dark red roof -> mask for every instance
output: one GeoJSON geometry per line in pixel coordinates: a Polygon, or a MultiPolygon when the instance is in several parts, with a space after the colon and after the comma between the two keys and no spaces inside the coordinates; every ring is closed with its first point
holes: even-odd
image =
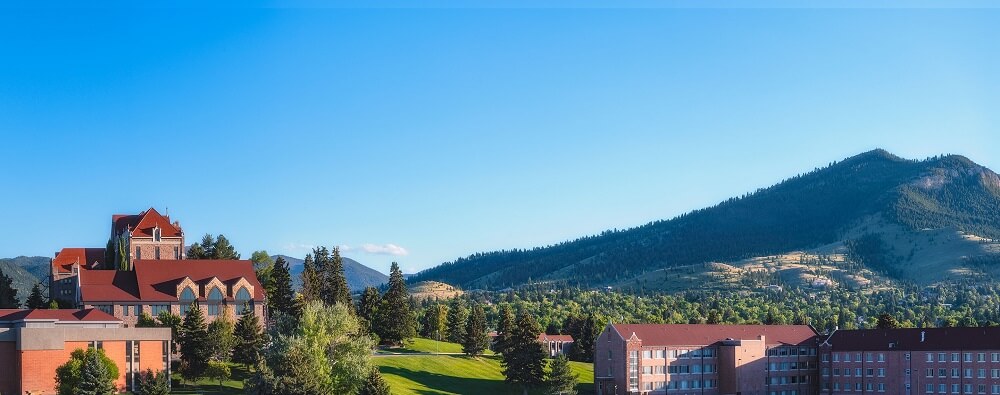
{"type": "Polygon", "coordinates": [[[169,217],[160,214],[153,208],[151,208],[137,215],[131,215],[115,214],[112,218],[115,234],[119,234],[127,228],[131,229],[131,237],[153,237],[153,228],[158,227],[161,229],[161,237],[177,237],[181,236],[181,229],[170,222],[169,217]]]}
{"type": "Polygon", "coordinates": [[[83,309],[79,310],[63,309],[36,309],[32,310],[22,309],[0,309],[0,321],[13,321],[37,319],[46,320],[73,321],[121,321],[111,315],[96,309],[83,309]]]}
{"type": "Polygon", "coordinates": [[[53,270],[56,272],[70,273],[72,269],[73,264],[78,264],[84,268],[90,268],[93,264],[97,263],[98,265],[103,264],[105,252],[105,248],[63,248],[55,257],[52,261],[53,270]]]}
{"type": "Polygon", "coordinates": [[[538,341],[542,342],[546,341],[569,342],[575,341],[571,335],[550,335],[543,333],[538,336],[538,341]]]}
{"type": "Polygon", "coordinates": [[[613,326],[626,341],[634,333],[642,342],[643,346],[676,345],[708,345],[728,339],[741,340],[756,340],[761,335],[765,336],[765,342],[769,345],[781,344],[792,345],[798,345],[814,342],[817,334],[809,325],[720,325],[698,324],[614,324],[613,326]]]}
{"type": "Polygon", "coordinates": [[[83,301],[90,302],[138,301],[147,302],[158,302],[177,301],[176,286],[187,277],[199,285],[199,296],[204,295],[204,288],[213,278],[217,278],[229,288],[229,294],[224,295],[226,300],[234,301],[233,286],[243,277],[254,289],[253,299],[261,303],[264,299],[264,291],[254,272],[252,262],[247,260],[133,260],[134,271],[92,270],[81,272],[81,297],[83,301]]]}
{"type": "Polygon", "coordinates": [[[919,351],[954,350],[992,348],[1000,337],[1000,327],[954,327],[952,328],[909,328],[887,329],[847,330],[837,330],[825,341],[832,346],[833,351],[847,350],[856,351],[886,351],[892,349],[919,351]]]}

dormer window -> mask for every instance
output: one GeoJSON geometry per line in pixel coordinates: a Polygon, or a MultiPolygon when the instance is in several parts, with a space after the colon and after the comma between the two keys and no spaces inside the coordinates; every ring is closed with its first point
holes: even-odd
{"type": "Polygon", "coordinates": [[[158,241],[157,242],[161,241],[161,229],[158,227],[154,227],[153,230],[153,235],[154,241],[158,241]]]}

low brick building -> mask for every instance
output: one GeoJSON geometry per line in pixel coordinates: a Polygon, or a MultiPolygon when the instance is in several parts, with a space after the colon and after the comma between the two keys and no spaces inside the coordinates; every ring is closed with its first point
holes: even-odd
{"type": "Polygon", "coordinates": [[[543,333],[539,335],[538,340],[540,342],[548,357],[556,357],[560,355],[568,355],[570,352],[574,341],[572,336],[568,335],[550,335],[543,333]]]}
{"type": "Polygon", "coordinates": [[[984,327],[979,328],[918,328],[851,330],[839,330],[826,337],[820,346],[821,388],[822,394],[989,394],[1000,395],[1000,327],[984,327]]]}
{"type": "Polygon", "coordinates": [[[171,339],[170,328],[124,328],[121,321],[103,312],[92,309],[78,310],[0,310],[0,394],[55,394],[55,369],[68,361],[73,350],[94,347],[104,350],[106,354],[118,367],[120,374],[115,383],[118,388],[130,390],[138,373],[147,369],[155,371],[169,371],[168,355],[171,339]]]}
{"type": "Polygon", "coordinates": [[[819,340],[814,328],[804,325],[682,325],[655,324],[611,324],[600,334],[595,345],[594,366],[596,393],[600,395],[619,394],[679,394],[804,395],[817,394],[819,386],[816,379],[818,370],[817,344],[819,340]]]}

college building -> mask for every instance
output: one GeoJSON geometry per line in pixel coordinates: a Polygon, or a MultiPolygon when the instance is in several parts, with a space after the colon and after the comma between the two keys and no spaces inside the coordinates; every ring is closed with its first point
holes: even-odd
{"type": "Polygon", "coordinates": [[[76,310],[62,309],[58,310],[0,310],[0,395],[17,394],[56,394],[55,372],[57,367],[67,362],[72,352],[78,349],[99,348],[117,365],[120,375],[115,382],[117,388],[131,391],[139,372],[147,370],[169,372],[169,356],[171,333],[170,328],[125,328],[121,320],[101,311],[93,309],[76,310]]]}
{"type": "Polygon", "coordinates": [[[758,395],[932,395],[1000,395],[1000,327],[922,328],[835,330],[827,334],[818,334],[808,325],[706,325],[610,324],[602,332],[595,345],[594,375],[597,394],[758,395]]]}
{"type": "Polygon", "coordinates": [[[155,317],[164,310],[182,317],[194,301],[206,312],[207,323],[224,314],[234,318],[248,310],[257,315],[263,323],[265,319],[265,293],[257,278],[251,260],[187,260],[184,254],[184,234],[181,225],[151,208],[136,215],[113,215],[111,236],[106,248],[65,248],[57,253],[51,264],[50,295],[64,306],[76,308],[94,308],[105,312],[122,321],[125,327],[133,327],[143,312],[155,317]]]}

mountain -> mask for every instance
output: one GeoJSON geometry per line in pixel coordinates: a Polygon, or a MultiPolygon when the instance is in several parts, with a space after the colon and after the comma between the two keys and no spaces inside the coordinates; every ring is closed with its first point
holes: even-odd
{"type": "MultiPolygon", "coordinates": [[[[388,282],[388,276],[366,266],[350,258],[342,257],[345,276],[348,284],[352,291],[360,291],[369,286],[378,286],[388,282]]],[[[274,255],[270,257],[275,260],[280,256],[288,262],[294,288],[298,290],[301,286],[301,273],[303,269],[303,259],[295,258],[285,255],[274,255]]]]}
{"type": "Polygon", "coordinates": [[[14,288],[17,289],[17,296],[23,303],[36,283],[41,283],[47,287],[47,280],[49,273],[50,258],[37,256],[33,257],[20,256],[15,258],[4,258],[0,259],[0,270],[7,276],[11,277],[14,288]]]}
{"type": "MultiPolygon", "coordinates": [[[[724,276],[727,269],[709,264],[724,263],[738,270],[755,262],[767,270],[772,270],[761,262],[781,262],[784,255],[800,251],[802,263],[814,258],[835,264],[850,277],[852,267],[859,274],[872,274],[856,281],[878,279],[931,282],[958,276],[990,275],[1000,267],[1000,248],[994,240],[1000,239],[1000,176],[962,156],[952,155],[908,161],[881,149],[863,153],[707,208],[625,230],[613,230],[545,247],[478,253],[419,272],[411,281],[439,281],[468,288],[496,289],[538,281],[562,281],[587,286],[638,284],[653,279],[658,283],[666,282],[674,269],[685,267],[687,272],[713,272],[724,276]]],[[[822,264],[811,270],[822,272],[822,264]]]]}

